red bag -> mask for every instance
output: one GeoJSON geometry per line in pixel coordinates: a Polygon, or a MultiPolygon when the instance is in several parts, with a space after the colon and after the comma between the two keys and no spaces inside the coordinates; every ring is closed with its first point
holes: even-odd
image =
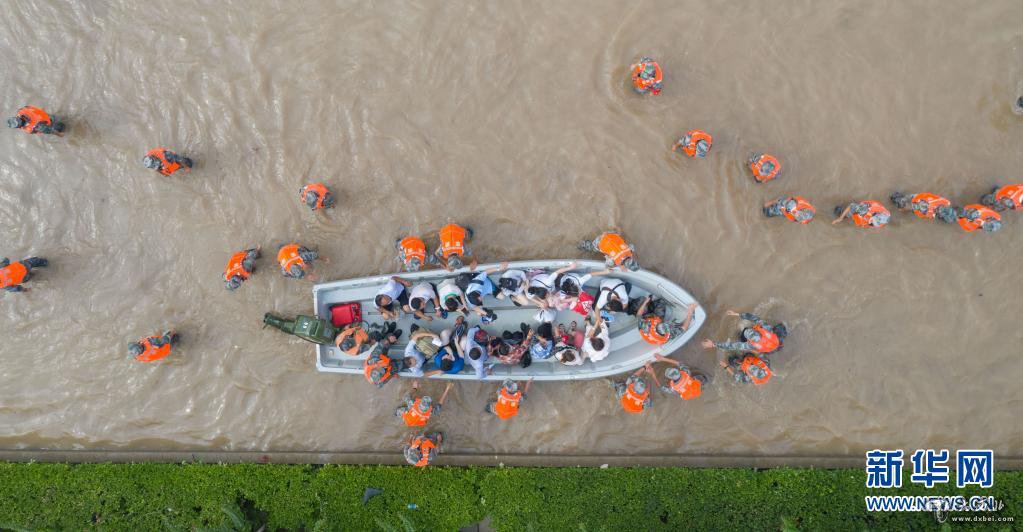
{"type": "Polygon", "coordinates": [[[362,321],[361,312],[361,305],[357,302],[352,302],[348,303],[341,303],[333,305],[329,308],[331,315],[331,322],[336,327],[341,327],[352,323],[356,323],[362,321]]]}

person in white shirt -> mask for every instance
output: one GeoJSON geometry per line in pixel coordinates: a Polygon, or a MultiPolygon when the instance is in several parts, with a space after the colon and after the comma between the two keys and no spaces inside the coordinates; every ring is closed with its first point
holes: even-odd
{"type": "Polygon", "coordinates": [[[609,331],[607,325],[603,320],[599,313],[594,312],[590,316],[594,320],[592,324],[587,323],[585,335],[581,351],[585,357],[595,362],[602,360],[607,357],[610,351],[610,342],[609,331]]]}
{"type": "Polygon", "coordinates": [[[428,303],[432,303],[433,309],[433,314],[439,317],[443,317],[440,299],[437,294],[437,288],[433,283],[427,282],[421,282],[412,286],[409,291],[409,299],[407,311],[412,312],[417,319],[424,319],[431,322],[433,318],[425,314],[426,308],[428,303]]]}

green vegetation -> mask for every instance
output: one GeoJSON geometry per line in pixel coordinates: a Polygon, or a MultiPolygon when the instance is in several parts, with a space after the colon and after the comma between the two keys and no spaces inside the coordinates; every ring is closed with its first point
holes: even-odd
{"type": "MultiPolygon", "coordinates": [[[[563,468],[425,468],[354,466],[151,464],[18,464],[0,463],[0,528],[23,529],[185,530],[189,529],[254,530],[265,524],[267,529],[343,530],[455,530],[490,516],[494,528],[501,530],[646,530],[650,529],[745,530],[791,530],[934,529],[939,527],[931,513],[867,513],[864,508],[865,478],[862,470],[617,468],[605,469],[563,468]],[[367,486],[384,490],[363,506],[362,499],[367,486]]],[[[1015,523],[977,523],[964,528],[1006,529],[1023,524],[1023,472],[998,472],[993,489],[956,490],[954,484],[927,490],[915,485],[899,490],[871,490],[870,494],[991,495],[1004,502],[1004,509],[994,515],[1015,517],[1015,523]]]]}

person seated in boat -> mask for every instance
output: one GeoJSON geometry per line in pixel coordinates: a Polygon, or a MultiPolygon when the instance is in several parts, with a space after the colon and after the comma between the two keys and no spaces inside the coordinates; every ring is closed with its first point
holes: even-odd
{"type": "Polygon", "coordinates": [[[21,285],[31,279],[33,268],[48,267],[48,260],[38,257],[31,257],[12,263],[7,257],[0,259],[0,288],[9,292],[23,292],[29,290],[21,285]]]}
{"type": "Polygon", "coordinates": [[[585,285],[592,277],[602,275],[608,271],[596,272],[586,274],[580,274],[572,272],[567,272],[559,275],[555,281],[557,289],[549,299],[550,305],[556,310],[560,311],[569,309],[585,317],[593,310],[595,297],[585,290],[585,285]]]}
{"type": "Polygon", "coordinates": [[[584,251],[598,252],[604,255],[607,266],[611,269],[634,271],[638,270],[639,266],[635,258],[633,246],[627,243],[621,235],[615,232],[606,232],[591,240],[584,240],[579,243],[579,248],[584,251]]]}
{"type": "Polygon", "coordinates": [[[580,349],[584,357],[594,362],[599,362],[608,356],[610,352],[610,343],[609,330],[607,325],[600,314],[595,312],[590,315],[587,321],[583,343],[580,349]]]}
{"type": "Polygon", "coordinates": [[[471,228],[467,228],[453,223],[449,223],[440,229],[438,234],[439,245],[435,253],[441,265],[449,271],[464,267],[464,258],[471,255],[470,270],[474,270],[478,262],[467,244],[472,240],[473,232],[471,228]]]}
{"type": "Polygon", "coordinates": [[[691,158],[704,158],[708,154],[713,142],[712,136],[706,132],[701,130],[691,130],[677,140],[672,147],[673,152],[681,150],[687,156],[691,158]]]}
{"type": "Polygon", "coordinates": [[[65,124],[55,120],[42,109],[37,107],[29,106],[25,106],[18,110],[15,116],[7,119],[7,127],[14,129],[20,129],[29,134],[52,134],[61,136],[65,129],[65,124]]]}
{"type": "Polygon", "coordinates": [[[437,286],[437,292],[443,310],[448,313],[458,312],[464,315],[468,315],[468,309],[463,305],[464,298],[462,289],[458,285],[456,278],[448,278],[441,281],[437,286]]]}
{"type": "Polygon", "coordinates": [[[498,291],[495,297],[501,301],[506,297],[510,299],[515,306],[525,306],[531,303],[526,294],[529,280],[525,271],[514,269],[509,269],[502,274],[498,281],[498,291]]]}
{"type": "Polygon", "coordinates": [[[408,304],[403,310],[412,313],[415,319],[423,319],[427,321],[432,321],[433,317],[426,315],[427,305],[432,306],[432,313],[436,316],[442,318],[446,317],[447,313],[441,306],[440,299],[437,293],[437,288],[435,284],[427,281],[422,281],[412,285],[409,291],[408,304]]]}
{"type": "Polygon", "coordinates": [[[952,223],[956,220],[955,211],[950,200],[938,195],[926,192],[918,193],[912,196],[896,191],[891,194],[889,198],[892,204],[901,211],[910,210],[919,217],[925,219],[937,219],[946,223],[952,223]]]}
{"type": "Polygon", "coordinates": [[[730,355],[727,361],[721,361],[720,364],[734,379],[738,384],[748,384],[761,385],[766,383],[773,377],[773,372],[766,357],[757,356],[752,353],[745,353],[741,355],[737,354],[730,355]]]}
{"type": "Polygon", "coordinates": [[[552,356],[555,342],[554,338],[553,325],[549,322],[543,322],[534,331],[531,327],[526,334],[526,341],[528,344],[528,352],[532,360],[546,360],[552,356]]]}
{"type": "Polygon", "coordinates": [[[467,275],[462,274],[455,278],[463,292],[462,304],[465,308],[473,312],[482,318],[483,323],[488,323],[496,319],[496,314],[483,306],[484,297],[493,296],[497,289],[488,275],[501,272],[507,269],[508,263],[503,261],[499,266],[467,275]]]}
{"type": "Polygon", "coordinates": [[[984,195],[981,199],[981,204],[991,208],[998,212],[1009,210],[1019,210],[1023,209],[1023,184],[1012,184],[1001,187],[995,187],[991,193],[984,195]]]}
{"type": "Polygon", "coordinates": [[[305,277],[307,268],[319,257],[317,252],[295,243],[289,243],[280,247],[277,256],[282,275],[287,278],[302,279],[305,277]]]}
{"type": "Polygon", "coordinates": [[[779,176],[781,168],[780,161],[772,155],[764,153],[756,153],[751,155],[747,161],[747,165],[757,183],[764,183],[772,180],[779,176]]]}
{"type": "Polygon", "coordinates": [[[407,307],[409,300],[409,295],[406,289],[411,287],[412,283],[397,276],[392,276],[378,291],[374,299],[375,308],[380,312],[384,320],[390,320],[397,319],[407,307]]]}
{"type": "Polygon", "coordinates": [[[553,352],[553,357],[562,364],[568,366],[582,365],[586,360],[578,347],[569,342],[559,340],[555,344],[553,352]]]}
{"type": "Polygon", "coordinates": [[[418,390],[418,380],[414,380],[412,386],[412,391],[403,395],[402,404],[395,409],[395,416],[401,418],[408,427],[420,427],[425,426],[433,414],[439,413],[448,394],[453,385],[451,382],[447,384],[439,400],[434,404],[431,397],[427,395],[419,396],[414,395],[418,390]]]}
{"type": "Polygon", "coordinates": [[[782,197],[775,200],[770,200],[763,205],[763,212],[766,217],[774,217],[783,216],[789,221],[804,225],[808,224],[814,219],[815,213],[815,207],[804,198],[800,196],[790,196],[788,197],[782,197]]]}
{"type": "Polygon", "coordinates": [[[695,302],[687,305],[687,315],[682,322],[677,321],[667,322],[666,317],[668,305],[662,298],[656,298],[648,295],[641,303],[636,315],[640,318],[637,326],[641,336],[646,342],[655,345],[662,345],[674,338],[681,336],[690,326],[697,306],[695,302]]]}
{"type": "Polygon", "coordinates": [[[359,356],[377,350],[386,353],[391,345],[397,342],[402,333],[395,322],[384,322],[383,324],[358,322],[346,325],[335,338],[335,345],[342,353],[352,356],[359,356]]]}
{"type": "Polygon", "coordinates": [[[427,376],[438,374],[457,374],[461,372],[465,365],[464,359],[457,355],[455,349],[447,347],[442,347],[433,358],[432,363],[434,370],[427,373],[427,376]]]}
{"type": "Polygon", "coordinates": [[[424,467],[430,464],[441,451],[441,445],[443,441],[443,434],[439,432],[431,433],[420,432],[412,434],[407,440],[403,450],[403,454],[407,462],[411,465],[417,467],[424,467]]]}
{"type": "Polygon", "coordinates": [[[398,251],[397,260],[401,263],[404,270],[408,272],[418,272],[428,264],[432,265],[437,264],[437,259],[435,255],[428,254],[423,240],[415,236],[409,236],[395,240],[395,246],[398,251]]]}
{"type": "Polygon", "coordinates": [[[878,229],[887,225],[890,220],[890,213],[881,203],[871,200],[855,202],[850,203],[843,209],[841,205],[835,207],[835,214],[839,217],[831,223],[834,225],[844,220],[847,216],[851,216],[853,223],[858,227],[878,229]]]}
{"type": "Polygon", "coordinates": [[[529,349],[530,341],[526,338],[529,331],[529,326],[521,322],[519,331],[514,331],[504,330],[500,338],[492,337],[489,352],[491,357],[500,364],[513,365],[522,363],[524,368],[528,365],[523,361],[529,349]],[[495,352],[494,346],[498,344],[503,344],[503,349],[499,346],[495,352]]]}
{"type": "Polygon", "coordinates": [[[652,372],[649,367],[641,367],[627,378],[625,382],[618,382],[612,381],[616,396],[623,408],[627,413],[640,413],[650,406],[652,402],[646,381],[642,378],[643,372],[652,372]]]}
{"type": "Polygon", "coordinates": [[[634,91],[640,94],[650,94],[655,95],[660,93],[663,87],[662,83],[663,79],[661,68],[657,62],[653,59],[648,57],[642,57],[638,63],[631,65],[630,69],[632,73],[631,77],[634,91]]]}
{"type": "Polygon", "coordinates": [[[738,341],[732,342],[715,342],[709,339],[703,341],[702,346],[707,349],[717,348],[727,351],[733,351],[752,352],[759,355],[765,355],[777,352],[783,347],[787,333],[787,329],[783,322],[774,325],[770,325],[757,315],[750,313],[738,313],[729,309],[725,315],[739,318],[750,322],[752,326],[743,328],[738,341]]]}
{"type": "Polygon", "coordinates": [[[488,374],[492,373],[492,368],[487,368],[488,356],[487,346],[489,343],[489,335],[478,326],[468,329],[462,337],[457,339],[455,343],[458,354],[473,368],[475,375],[478,379],[483,380],[488,374]]]}
{"type": "Polygon", "coordinates": [[[223,276],[227,289],[231,291],[235,290],[255,272],[255,261],[261,257],[261,249],[258,245],[256,248],[248,249],[234,253],[230,258],[224,270],[223,276]]]}
{"type": "Polygon", "coordinates": [[[193,162],[190,158],[182,156],[166,148],[156,148],[149,151],[143,159],[143,165],[147,168],[158,172],[165,176],[169,176],[180,170],[187,172],[192,168],[193,162]]]}
{"type": "Polygon", "coordinates": [[[324,183],[320,182],[304,185],[300,190],[300,198],[306,206],[313,210],[318,210],[332,208],[335,206],[335,199],[324,183]]]}
{"type": "Polygon", "coordinates": [[[552,272],[539,271],[529,277],[527,292],[527,296],[531,303],[538,306],[542,309],[550,308],[551,304],[550,296],[552,296],[556,290],[557,284],[557,279],[562,275],[577,267],[577,263],[573,262],[552,272]]]}
{"type": "Polygon", "coordinates": [[[961,228],[967,232],[972,232],[982,228],[986,232],[994,232],[1000,229],[1002,225],[1000,214],[994,210],[985,206],[977,204],[973,204],[962,207],[956,209],[957,221],[961,228]]]}
{"type": "Polygon", "coordinates": [[[437,354],[444,343],[442,338],[438,335],[426,329],[413,325],[411,328],[409,341],[405,348],[404,353],[405,358],[402,369],[407,371],[414,377],[421,377],[425,375],[425,363],[427,358],[431,358],[437,354]]]}
{"type": "Polygon", "coordinates": [[[128,348],[129,354],[137,360],[141,362],[153,362],[164,358],[170,355],[173,347],[179,342],[180,337],[175,331],[168,331],[161,335],[144,337],[135,342],[129,343],[128,348]]]}
{"type": "Polygon", "coordinates": [[[514,417],[519,413],[519,408],[521,403],[527,396],[533,379],[531,377],[526,383],[523,390],[520,391],[516,382],[510,379],[505,379],[497,393],[497,399],[487,404],[486,411],[494,415],[498,418],[504,420],[514,417]]]}
{"type": "Polygon", "coordinates": [[[375,350],[365,359],[363,367],[366,380],[370,383],[380,388],[395,378],[402,369],[402,361],[393,359],[384,352],[376,352],[375,350]]]}
{"type": "MultiPolygon", "coordinates": [[[[630,302],[630,298],[629,294],[631,286],[628,282],[615,278],[606,278],[601,280],[595,302],[594,307],[597,311],[606,310],[612,312],[626,312],[630,302]]],[[[602,273],[610,273],[609,269],[602,273]]]]}
{"type": "MultiPolygon", "coordinates": [[[[650,367],[650,374],[661,391],[670,395],[676,395],[685,400],[695,399],[702,394],[702,386],[707,383],[707,377],[701,373],[694,373],[688,366],[658,353],[654,355],[656,362],[665,362],[670,365],[664,370],[664,375],[667,380],[665,385],[661,385],[657,380],[656,375],[650,367]]],[[[651,362],[646,365],[651,366],[651,362]]]]}

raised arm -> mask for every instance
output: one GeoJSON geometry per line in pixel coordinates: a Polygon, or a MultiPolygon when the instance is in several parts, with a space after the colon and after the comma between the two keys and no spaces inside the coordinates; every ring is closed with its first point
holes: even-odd
{"type": "Polygon", "coordinates": [[[444,391],[438,402],[439,405],[443,405],[445,401],[448,394],[453,386],[453,383],[448,383],[446,386],[444,391]]]}
{"type": "Polygon", "coordinates": [[[687,311],[687,315],[682,324],[682,329],[688,330],[693,318],[695,314],[696,307],[697,307],[696,303],[689,303],[687,311]]]}
{"type": "Polygon", "coordinates": [[[555,270],[552,274],[554,278],[562,274],[570,271],[574,269],[578,266],[576,262],[573,262],[562,268],[555,270]]]}
{"type": "Polygon", "coordinates": [[[496,267],[487,269],[482,273],[491,274],[503,272],[508,268],[509,263],[506,261],[501,263],[496,267]]]}
{"type": "Polygon", "coordinates": [[[401,284],[407,288],[411,287],[412,283],[409,281],[400,277],[396,276],[392,276],[391,279],[392,280],[401,284]]]}

